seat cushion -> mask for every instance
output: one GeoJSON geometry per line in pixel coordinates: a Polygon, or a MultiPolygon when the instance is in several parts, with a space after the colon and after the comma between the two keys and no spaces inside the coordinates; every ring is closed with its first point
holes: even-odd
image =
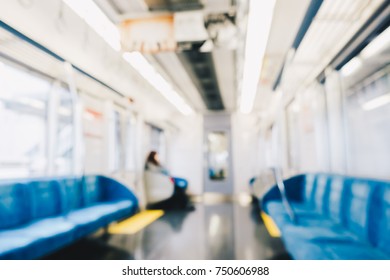
{"type": "MultiPolygon", "coordinates": [[[[295,215],[300,215],[309,213],[313,213],[313,211],[310,207],[310,206],[304,203],[296,202],[290,202],[290,205],[295,215]]],[[[278,213],[286,213],[286,211],[285,207],[281,201],[270,201],[266,206],[266,210],[270,215],[278,213]]]]}
{"type": "Polygon", "coordinates": [[[101,203],[94,205],[90,206],[86,209],[91,209],[88,211],[90,211],[99,215],[103,220],[107,224],[113,221],[115,219],[112,217],[116,216],[116,213],[118,210],[119,209],[115,202],[103,202],[105,203],[101,203]]]}
{"type": "Polygon", "coordinates": [[[266,204],[264,205],[263,209],[270,215],[281,213],[285,213],[286,211],[284,206],[281,201],[280,201],[274,200],[276,201],[270,201],[266,204]]]}
{"type": "Polygon", "coordinates": [[[285,225],[282,231],[289,236],[297,239],[314,240],[323,240],[352,241],[359,240],[358,237],[351,232],[341,226],[332,223],[332,221],[323,219],[306,220],[302,226],[302,222],[300,225],[289,224],[285,225]]]}
{"type": "MultiPolygon", "coordinates": [[[[295,223],[291,219],[287,213],[283,204],[279,201],[272,201],[267,204],[267,211],[272,218],[279,227],[283,227],[285,224],[289,224],[293,225],[295,223]]],[[[310,208],[308,204],[296,202],[289,203],[292,208],[295,215],[296,221],[298,224],[305,223],[309,219],[311,220],[322,219],[322,216],[310,208]]]]}
{"type": "Polygon", "coordinates": [[[41,257],[70,243],[79,238],[89,234],[112,222],[134,214],[138,208],[137,198],[128,188],[112,179],[100,176],[86,176],[84,177],[28,179],[15,181],[8,180],[0,182],[0,258],[9,259],[33,259],[41,257]]]}
{"type": "Polygon", "coordinates": [[[173,178],[175,185],[175,187],[177,187],[185,189],[188,187],[188,181],[182,178],[174,177],[173,178]]]}
{"type": "Polygon", "coordinates": [[[94,205],[88,207],[75,210],[70,212],[65,216],[67,220],[77,226],[78,235],[84,235],[90,233],[99,228],[107,225],[111,222],[115,220],[115,216],[118,216],[119,206],[115,203],[102,203],[94,205]]]}
{"type": "Polygon", "coordinates": [[[118,210],[130,209],[134,208],[135,204],[133,201],[127,200],[123,200],[121,201],[113,202],[113,203],[118,210]]]}
{"type": "Polygon", "coordinates": [[[38,258],[47,253],[62,247],[70,243],[74,240],[74,234],[75,226],[63,218],[65,217],[57,217],[55,218],[48,218],[36,221],[20,227],[0,232],[0,239],[7,238],[27,238],[24,240],[30,239],[31,243],[28,247],[26,247],[23,256],[25,256],[29,259],[38,258]]]}
{"type": "Polygon", "coordinates": [[[371,246],[360,241],[332,240],[325,239],[311,240],[292,238],[286,238],[285,242],[286,248],[295,259],[304,260],[383,260],[390,259],[390,256],[385,254],[381,251],[371,246]]]}
{"type": "MultiPolygon", "coordinates": [[[[377,181],[369,179],[359,178],[328,174],[318,174],[314,181],[312,189],[311,187],[313,180],[302,181],[306,191],[301,196],[305,199],[290,199],[291,205],[296,215],[296,220],[292,221],[288,216],[281,200],[281,196],[271,195],[275,187],[271,191],[264,195],[263,208],[273,219],[282,232],[282,237],[288,250],[294,258],[301,259],[390,259],[390,182],[377,181]],[[304,202],[313,199],[313,208],[310,204],[304,202]]],[[[286,193],[291,193],[299,188],[300,180],[292,180],[300,176],[295,176],[285,181],[286,193]]]]}
{"type": "Polygon", "coordinates": [[[101,216],[96,212],[95,212],[93,208],[86,208],[80,209],[69,212],[65,217],[67,221],[75,225],[76,229],[75,234],[75,238],[77,239],[92,233],[97,230],[101,227],[105,226],[105,223],[101,216]]]}
{"type": "Polygon", "coordinates": [[[129,200],[123,200],[121,201],[111,202],[110,204],[116,207],[117,209],[116,215],[115,215],[114,219],[117,220],[122,219],[136,213],[137,208],[137,204],[133,201],[129,200]]]}
{"type": "Polygon", "coordinates": [[[6,259],[10,260],[11,259],[16,260],[25,259],[29,259],[28,251],[33,249],[28,247],[33,247],[35,241],[36,243],[36,238],[26,236],[22,237],[14,236],[2,236],[0,239],[0,259],[6,259]]]}
{"type": "Polygon", "coordinates": [[[318,244],[314,243],[307,242],[307,241],[302,239],[288,238],[283,238],[286,249],[294,259],[301,260],[325,260],[329,259],[329,257],[323,249],[318,244]]]}
{"type": "Polygon", "coordinates": [[[358,241],[345,242],[345,241],[330,240],[320,241],[317,240],[316,243],[321,246],[326,253],[330,259],[339,260],[386,260],[390,259],[390,255],[385,254],[384,252],[377,249],[373,247],[369,244],[358,241]]]}

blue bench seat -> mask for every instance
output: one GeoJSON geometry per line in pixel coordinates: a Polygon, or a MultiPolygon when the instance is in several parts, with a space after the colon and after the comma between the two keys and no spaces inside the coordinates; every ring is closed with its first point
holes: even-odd
{"type": "Polygon", "coordinates": [[[390,259],[390,182],[329,174],[303,174],[284,180],[286,196],[295,214],[295,220],[291,219],[284,207],[281,195],[277,186],[273,186],[261,199],[262,209],[271,216],[281,231],[286,248],[295,259],[390,259]]]}
{"type": "Polygon", "coordinates": [[[0,181],[0,259],[36,259],[55,251],[111,223],[130,216],[138,211],[138,200],[129,189],[115,180],[102,176],[82,176],[84,177],[52,178],[12,180],[0,181]]]}

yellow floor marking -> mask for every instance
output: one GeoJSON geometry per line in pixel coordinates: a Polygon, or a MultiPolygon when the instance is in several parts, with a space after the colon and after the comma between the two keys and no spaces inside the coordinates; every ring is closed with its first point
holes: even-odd
{"type": "Polygon", "coordinates": [[[133,234],[139,231],[149,225],[153,222],[165,214],[163,210],[145,210],[117,224],[113,225],[109,227],[109,233],[112,234],[133,234]]]}
{"type": "Polygon", "coordinates": [[[262,210],[261,213],[260,213],[265,226],[267,230],[271,236],[272,237],[280,237],[281,235],[279,228],[277,226],[271,217],[264,212],[262,210]]]}

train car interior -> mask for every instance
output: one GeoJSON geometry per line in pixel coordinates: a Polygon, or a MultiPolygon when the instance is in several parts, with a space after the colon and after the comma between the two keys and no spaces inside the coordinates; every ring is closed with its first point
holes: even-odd
{"type": "Polygon", "coordinates": [[[0,0],[0,260],[357,260],[390,260],[390,0],[0,0]]]}

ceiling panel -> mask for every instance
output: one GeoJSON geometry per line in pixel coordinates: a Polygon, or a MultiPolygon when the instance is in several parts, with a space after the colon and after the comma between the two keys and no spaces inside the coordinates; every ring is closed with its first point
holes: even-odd
{"type": "Polygon", "coordinates": [[[174,83],[180,89],[179,92],[183,94],[183,95],[195,109],[202,112],[206,109],[206,107],[197,89],[177,56],[177,54],[172,52],[164,52],[153,55],[154,57],[164,71],[174,83]]]}
{"type": "Polygon", "coordinates": [[[135,13],[139,13],[144,12],[148,10],[148,7],[144,0],[106,0],[110,5],[118,14],[135,13]]]}
{"type": "Polygon", "coordinates": [[[184,67],[191,78],[206,105],[207,109],[212,110],[223,110],[225,109],[221,95],[217,77],[213,60],[212,53],[203,53],[196,50],[192,51],[187,51],[177,54],[184,67]]]}
{"type": "Polygon", "coordinates": [[[172,12],[181,11],[198,10],[203,8],[203,5],[200,0],[144,0],[148,7],[150,11],[167,11],[172,12]]]}
{"type": "Polygon", "coordinates": [[[310,4],[310,0],[297,0],[293,1],[289,0],[278,0],[276,3],[269,37],[260,78],[258,92],[254,106],[254,110],[265,110],[269,108],[272,92],[272,87],[277,77],[287,55],[292,45],[308,6],[310,4]]]}
{"type": "Polygon", "coordinates": [[[235,52],[233,51],[221,49],[213,50],[213,59],[215,67],[217,79],[219,86],[224,106],[226,110],[232,110],[236,109],[237,105],[237,92],[236,75],[235,52]]]}

